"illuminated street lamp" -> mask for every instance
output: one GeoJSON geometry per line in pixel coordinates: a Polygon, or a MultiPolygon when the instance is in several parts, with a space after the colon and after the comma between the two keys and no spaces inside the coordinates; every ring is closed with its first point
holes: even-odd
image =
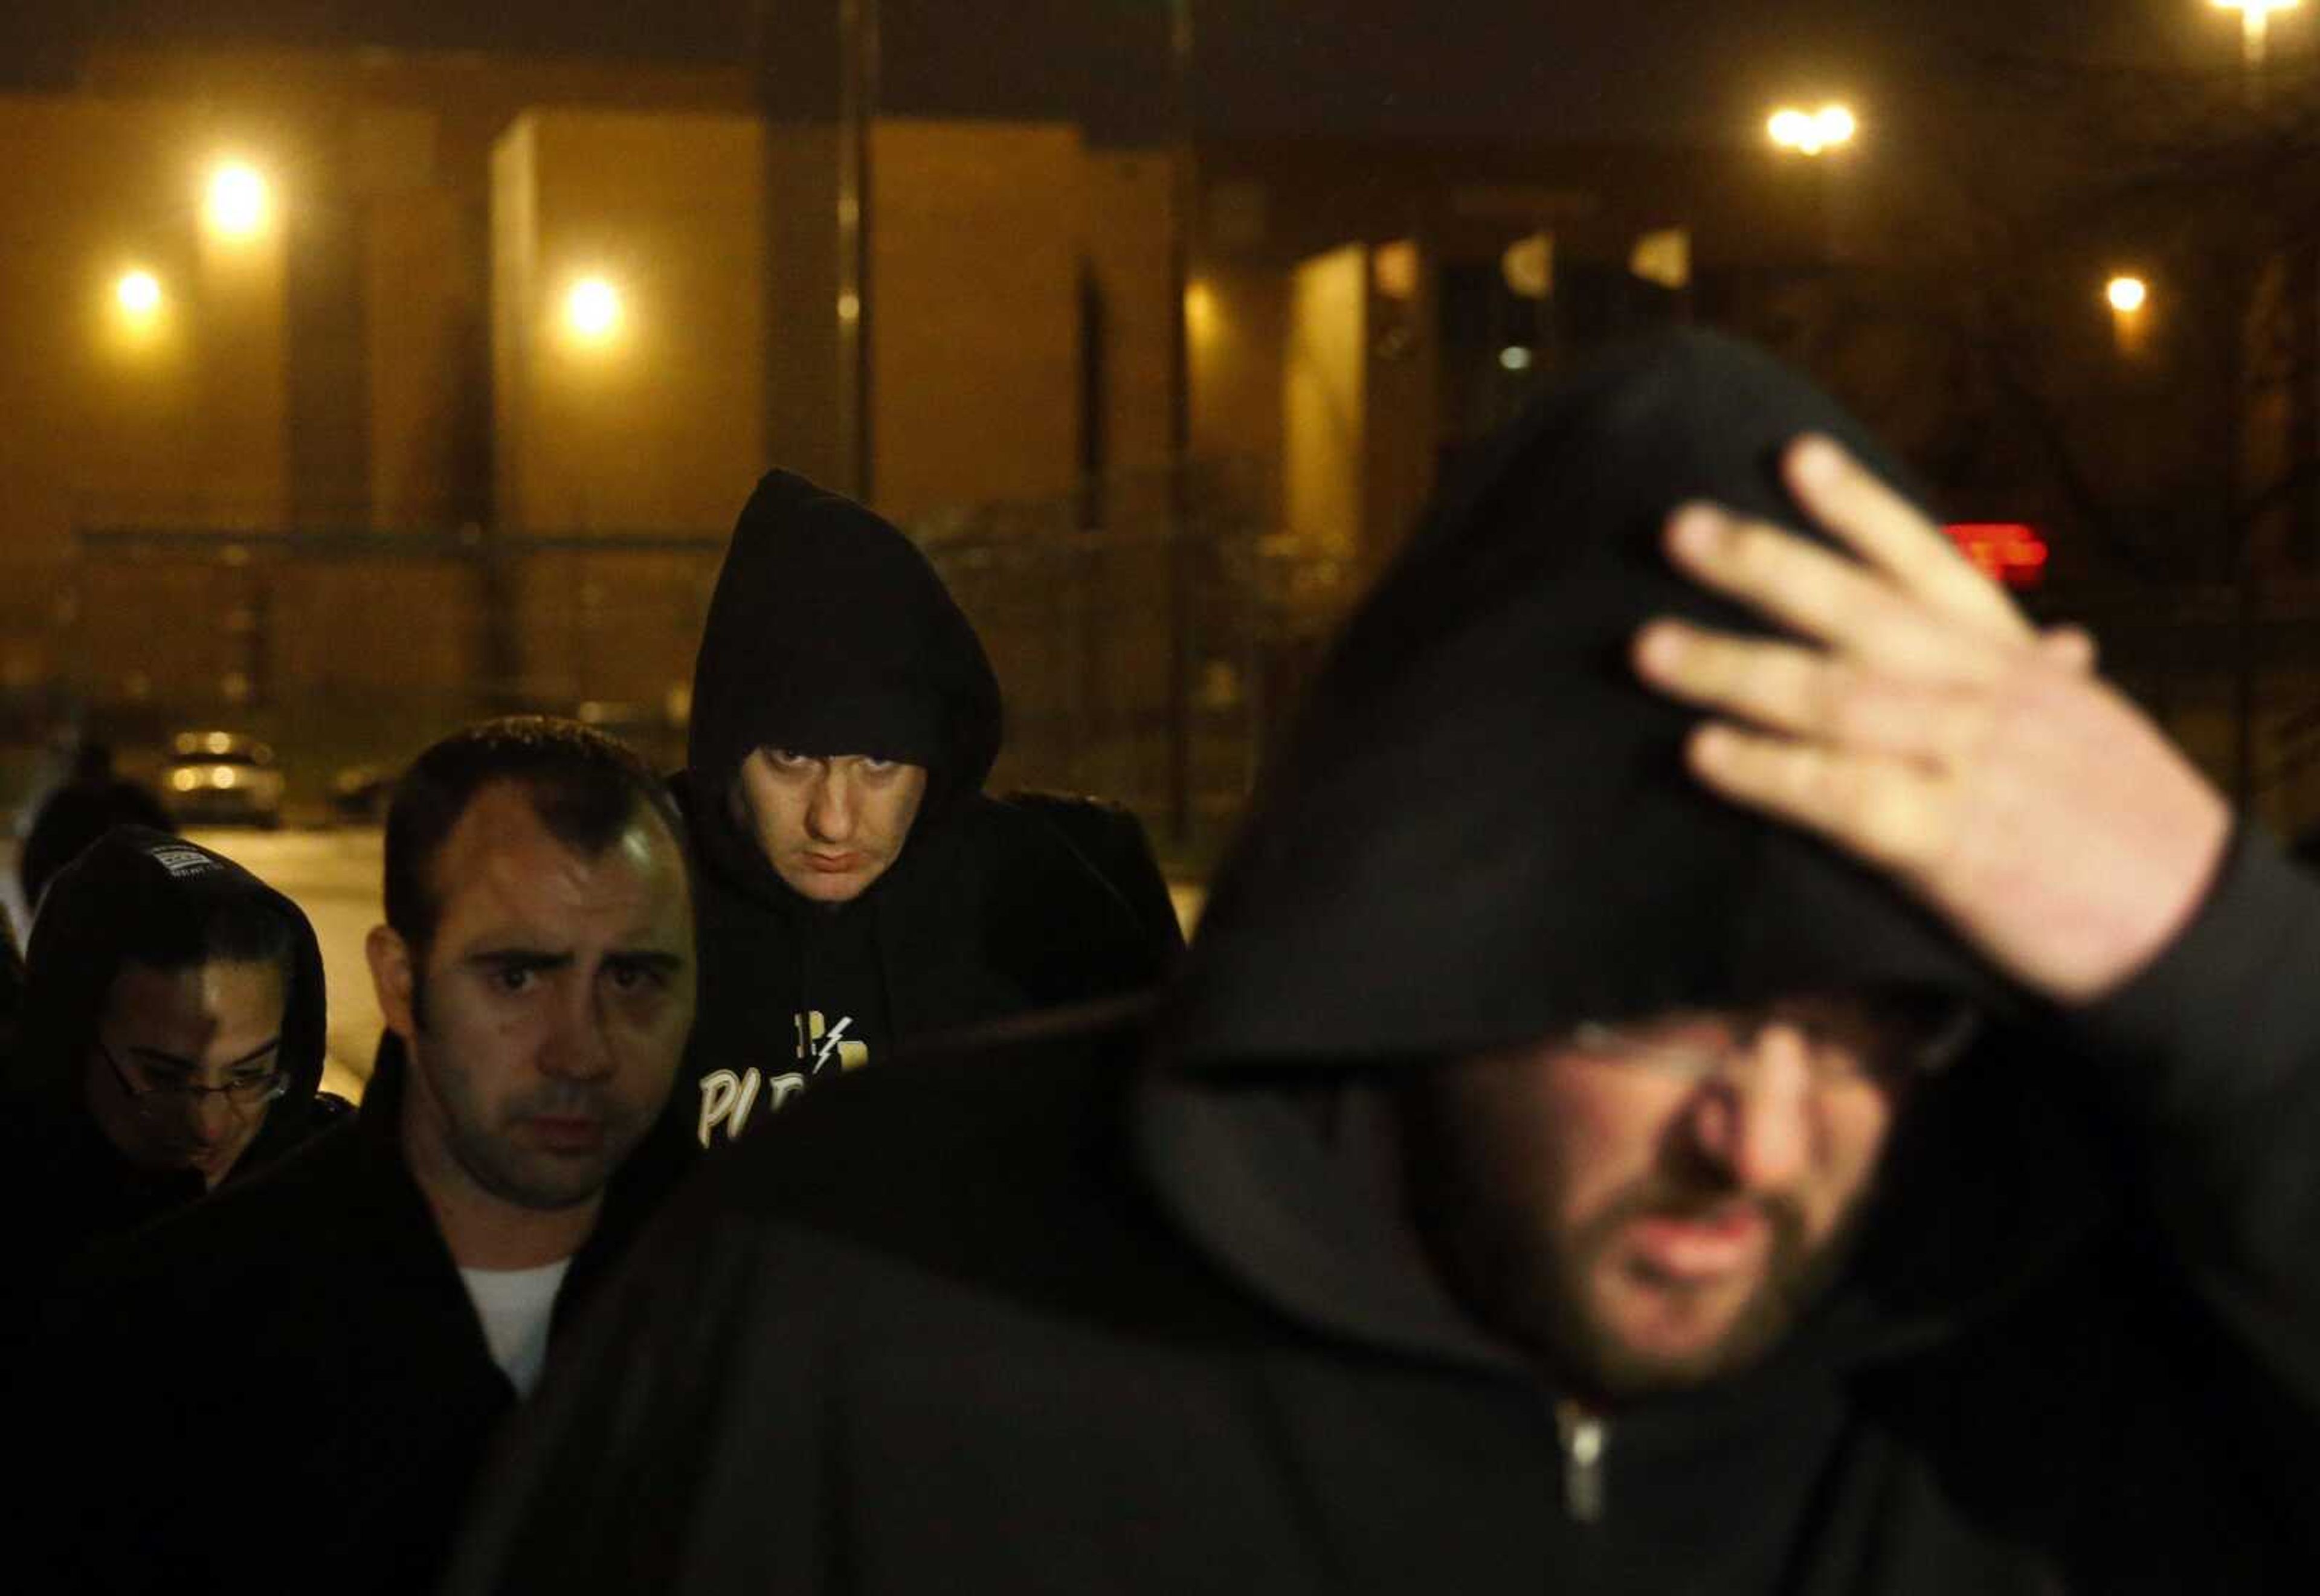
{"type": "Polygon", "coordinates": [[[1853,113],[1843,104],[1830,103],[1813,112],[1789,105],[1773,112],[1765,126],[1772,142],[1781,150],[1808,159],[1819,215],[1817,225],[1826,235],[1824,248],[1831,262],[1844,255],[1838,213],[1839,196],[1835,165],[1817,159],[1851,143],[1858,131],[1858,122],[1853,113]]]}
{"type": "Polygon", "coordinates": [[[204,216],[211,230],[222,238],[238,240],[253,238],[266,227],[270,209],[270,190],[266,178],[253,168],[242,162],[227,162],[213,172],[207,191],[204,216]]]}
{"type": "Polygon", "coordinates": [[[1196,340],[1206,340],[1214,333],[1217,318],[1216,294],[1208,283],[1196,280],[1187,284],[1183,304],[1188,333],[1196,340]]]}
{"type": "Polygon", "coordinates": [[[1767,124],[1768,134],[1775,146],[1808,156],[1817,156],[1851,142],[1859,130],[1856,117],[1846,106],[1833,103],[1814,113],[1786,106],[1773,113],[1767,124]]]}
{"type": "Polygon", "coordinates": [[[2105,297],[2113,315],[2114,335],[2120,356],[2132,358],[2143,350],[2147,331],[2144,313],[2149,302],[2149,287],[2144,279],[2130,273],[2115,274],[2105,286],[2105,297]]]}
{"type": "Polygon", "coordinates": [[[2270,16],[2275,13],[2297,9],[2302,0],[2210,0],[2214,8],[2238,11],[2242,20],[2243,63],[2251,74],[2260,71],[2265,64],[2270,16]]]}
{"type": "Polygon", "coordinates": [[[137,268],[123,273],[115,285],[115,300],[122,312],[133,322],[148,322],[159,310],[163,296],[159,281],[151,272],[137,268]]]}
{"type": "Polygon", "coordinates": [[[610,341],[622,324],[624,310],[618,288],[603,277],[592,277],[580,279],[570,290],[566,302],[566,322],[575,338],[584,344],[601,345],[610,341]]]}

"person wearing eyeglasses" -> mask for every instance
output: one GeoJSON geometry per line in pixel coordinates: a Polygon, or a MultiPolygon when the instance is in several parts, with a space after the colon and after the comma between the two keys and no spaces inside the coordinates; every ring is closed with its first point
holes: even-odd
{"type": "Polygon", "coordinates": [[[1568,376],[1421,528],[1339,639],[1155,1016],[1023,1030],[818,1089],[665,1210],[657,1246],[607,1295],[485,1492],[449,1592],[1287,1591],[1917,1595],[2320,1591],[2320,890],[2093,667],[2082,636],[2036,630],[1896,487],[1907,476],[1834,402],[1756,351],[1682,331],[1568,376]]]}
{"type": "MultiPolygon", "coordinates": [[[[29,1589],[243,1592],[309,1589],[396,1596],[433,1587],[468,1483],[496,1428],[534,1386],[586,1300],[692,1154],[684,1145],[648,1153],[693,1022],[695,972],[692,900],[679,814],[664,784],[631,749],[576,721],[527,716],[488,721],[440,739],[400,777],[384,834],[384,914],[365,946],[387,1033],[358,1112],[266,1171],[90,1257],[37,1355],[21,1362],[17,1432],[42,1463],[37,1524],[7,1542],[29,1589]],[[264,1482],[265,1536],[221,1534],[251,1501],[252,1482],[264,1482]]],[[[263,1097],[263,1026],[220,1043],[197,1111],[220,1120],[239,1096],[263,1097]]],[[[104,1038],[124,1071],[162,1067],[136,1034],[104,1038]]]]}
{"type": "Polygon", "coordinates": [[[0,1272],[10,1293],[30,1305],[59,1267],[97,1238],[124,1232],[276,1159],[348,1106],[319,1089],[325,1053],[325,995],[322,963],[312,926],[295,903],[222,855],[177,837],[139,826],[111,830],[53,878],[30,941],[23,1014],[4,1075],[8,1111],[0,1120],[0,1225],[10,1238],[0,1272]]]}

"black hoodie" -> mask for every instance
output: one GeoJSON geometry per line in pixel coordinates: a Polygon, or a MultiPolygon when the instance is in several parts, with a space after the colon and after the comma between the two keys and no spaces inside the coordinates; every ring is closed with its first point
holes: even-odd
{"type": "Polygon", "coordinates": [[[1286,766],[1219,882],[1183,978],[1160,1012],[845,1081],[684,1195],[543,1401],[476,1525],[453,1591],[555,1590],[1957,1592],[2309,1591],[2320,1573],[2320,890],[2244,833],[2194,923],[2148,970],[2091,1011],[2041,1012],[1880,882],[1813,843],[1698,794],[1676,756],[1688,718],[1633,684],[1623,646],[1646,612],[1738,617],[1680,585],[1654,552],[1667,511],[1703,495],[1795,520],[1772,462],[1798,431],[1827,430],[1879,461],[1857,424],[1760,355],[1689,333],[1654,342],[1556,390],[1509,441],[1483,485],[1433,519],[1340,642],[1286,766]],[[1989,1042],[1911,1096],[1847,1273],[1779,1348],[1750,1370],[1594,1421],[1453,1299],[1416,1235],[1391,1131],[1410,1070],[1586,1017],[1726,1003],[1867,981],[1906,981],[1989,1008],[1989,1042]],[[921,1105],[903,1128],[887,1094],[921,1105]]]}
{"type": "MultiPolygon", "coordinates": [[[[0,1212],[5,1215],[5,1273],[11,1296],[29,1302],[61,1265],[98,1238],[122,1231],[202,1195],[203,1181],[195,1172],[146,1172],[122,1160],[91,1117],[83,1094],[91,1047],[108,992],[131,947],[159,948],[197,959],[196,928],[205,904],[230,898],[254,899],[279,913],[291,928],[293,955],[279,1059],[291,1082],[227,1178],[236,1181],[275,1159],[347,1106],[336,1097],[317,1098],[325,1056],[326,1015],[322,966],[313,928],[296,904],[228,858],[178,838],[140,827],[122,827],[90,847],[51,881],[30,939],[23,1011],[5,1076],[5,1117],[0,1123],[0,1212]]],[[[20,1307],[12,1305],[5,1320],[18,1326],[20,1307]]]]}
{"type": "Polygon", "coordinates": [[[1176,951],[1174,925],[1148,926],[1129,905],[1165,889],[1138,832],[1117,887],[1075,838],[1103,824],[1094,810],[1079,829],[1051,805],[1000,801],[981,790],[1001,746],[1002,715],[998,683],[977,637],[924,556],[890,522],[792,474],[766,476],[741,513],[711,606],[695,670],[687,769],[679,782],[700,861],[701,995],[693,1052],[703,1091],[678,1093],[671,1112],[692,1115],[703,1140],[737,1134],[811,1081],[877,1059],[913,1038],[1133,989],[1156,981],[1176,951]],[[732,806],[741,763],[761,746],[818,756],[864,755],[924,766],[929,786],[902,854],[860,897],[835,908],[809,903],[784,884],[732,806]]]}
{"type": "MultiPolygon", "coordinates": [[[[400,1047],[387,1051],[358,1111],[254,1177],[123,1240],[94,1248],[70,1275],[34,1355],[0,1380],[14,1435],[41,1463],[35,1478],[12,1491],[10,1506],[34,1515],[19,1526],[0,1510],[20,1590],[247,1596],[325,1590],[338,1596],[403,1596],[432,1589],[490,1437],[520,1399],[494,1356],[469,1291],[404,1155],[402,1129],[411,1071],[400,1047]]],[[[629,1239],[641,1213],[617,1182],[560,1283],[552,1310],[552,1347],[629,1239]]]]}

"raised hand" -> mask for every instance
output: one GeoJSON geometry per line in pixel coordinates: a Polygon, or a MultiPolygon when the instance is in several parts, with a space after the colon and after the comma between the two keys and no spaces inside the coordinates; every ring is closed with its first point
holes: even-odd
{"type": "Polygon", "coordinates": [[[1699,779],[1730,800],[1813,830],[1889,873],[2019,982],[2066,1004],[2098,999],[2144,966],[2180,931],[2215,872],[2232,825],[2225,802],[2134,705],[2094,674],[2092,640],[2071,628],[2044,636],[1908,502],[1824,438],[1792,444],[1782,470],[1799,504],[1850,556],[1708,505],[1684,506],[1669,520],[1667,547],[1674,564],[1702,585],[1756,610],[1790,634],[1785,639],[1733,637],[1663,617],[1637,633],[1634,660],[1647,685],[1713,714],[1692,736],[1686,756],[1699,779]]]}

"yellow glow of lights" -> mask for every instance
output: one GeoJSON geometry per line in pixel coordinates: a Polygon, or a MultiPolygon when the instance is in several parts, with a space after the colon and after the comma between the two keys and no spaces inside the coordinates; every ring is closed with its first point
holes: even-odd
{"type": "Polygon", "coordinates": [[[623,321],[623,307],[619,291],[606,279],[593,277],[582,279],[572,287],[566,302],[566,322],[574,335],[585,343],[602,344],[616,335],[623,321]]]}
{"type": "Polygon", "coordinates": [[[1789,106],[1776,111],[1768,121],[1767,132],[1776,146],[1807,155],[1817,155],[1852,142],[1858,131],[1858,120],[1850,109],[1840,104],[1831,104],[1814,113],[1789,106]]]}
{"type": "Polygon", "coordinates": [[[1420,286],[1422,265],[1418,246],[1414,240],[1401,240],[1378,246],[1373,257],[1373,275],[1376,291],[1383,297],[1405,303],[1416,299],[1420,286]]]}
{"type": "Polygon", "coordinates": [[[162,291],[158,279],[150,271],[133,269],[124,273],[115,285],[115,299],[121,310],[132,320],[144,321],[157,313],[162,302],[162,291]]]}
{"type": "Polygon", "coordinates": [[[237,240],[253,238],[267,225],[270,205],[270,191],[265,177],[248,164],[231,162],[220,167],[212,176],[207,193],[205,216],[210,228],[222,237],[237,240]]]}
{"type": "Polygon", "coordinates": [[[2123,275],[2113,277],[2106,286],[2106,297],[2113,310],[2122,314],[2133,314],[2142,310],[2147,303],[2148,286],[2140,277],[2123,275]]]}
{"type": "Polygon", "coordinates": [[[2297,9],[2301,0],[2210,0],[2215,8],[2237,12],[2240,15],[2243,32],[2243,59],[2251,77],[2250,94],[2252,99],[2261,101],[2261,75],[2266,64],[2270,18],[2273,14],[2297,9]]]}
{"type": "Polygon", "coordinates": [[[1541,231],[1515,241],[1501,255],[1501,277],[1509,291],[1520,297],[1532,300],[1545,300],[1552,293],[1554,272],[1554,241],[1552,233],[1541,231]]]}
{"type": "Polygon", "coordinates": [[[1195,281],[1187,285],[1183,304],[1188,331],[1195,337],[1206,337],[1213,331],[1217,311],[1214,294],[1209,284],[1195,281]]]}

